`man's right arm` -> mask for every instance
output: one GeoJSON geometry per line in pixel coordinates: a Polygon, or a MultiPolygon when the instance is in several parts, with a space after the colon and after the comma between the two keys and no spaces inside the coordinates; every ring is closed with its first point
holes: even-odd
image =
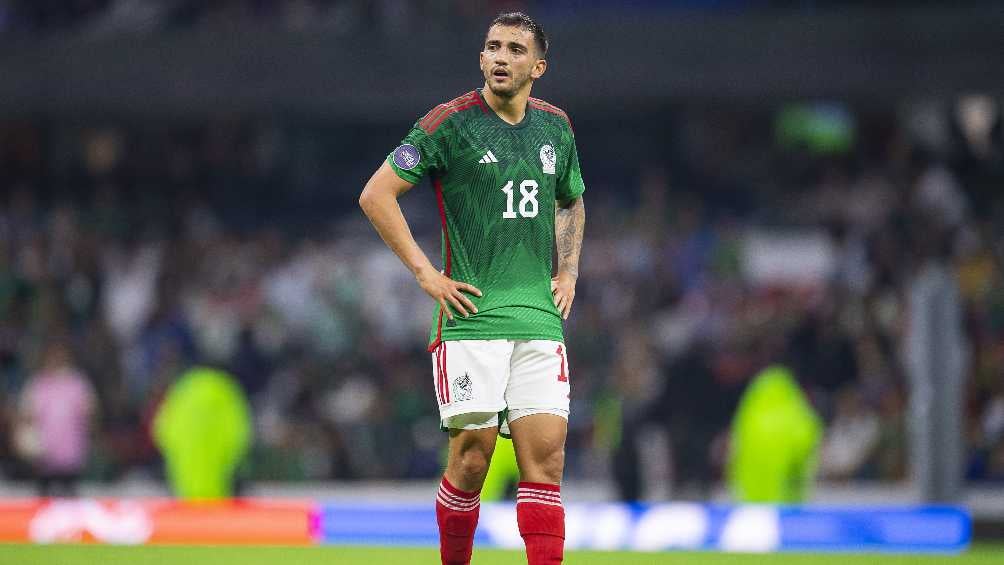
{"type": "Polygon", "coordinates": [[[412,272],[421,288],[440,304],[449,319],[454,318],[450,309],[446,303],[466,318],[469,312],[477,313],[477,309],[462,292],[468,292],[481,297],[481,292],[470,284],[452,280],[436,270],[415,240],[398,203],[398,198],[414,186],[396,174],[386,160],[367,182],[359,199],[360,206],[386,244],[412,272]]]}

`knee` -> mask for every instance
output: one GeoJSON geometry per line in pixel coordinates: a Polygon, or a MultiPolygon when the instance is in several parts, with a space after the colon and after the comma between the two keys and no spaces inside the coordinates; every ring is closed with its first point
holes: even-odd
{"type": "Polygon", "coordinates": [[[563,446],[552,450],[545,458],[542,465],[542,470],[549,482],[560,483],[562,478],[565,460],[565,452],[563,446]]]}
{"type": "Polygon", "coordinates": [[[459,460],[457,462],[458,471],[467,479],[471,481],[479,482],[483,481],[487,473],[490,461],[491,454],[478,449],[469,449],[460,454],[459,460]]]}
{"type": "Polygon", "coordinates": [[[524,479],[533,482],[542,482],[547,483],[560,484],[563,473],[565,458],[564,448],[560,446],[538,454],[534,459],[529,469],[523,473],[524,479]]]}

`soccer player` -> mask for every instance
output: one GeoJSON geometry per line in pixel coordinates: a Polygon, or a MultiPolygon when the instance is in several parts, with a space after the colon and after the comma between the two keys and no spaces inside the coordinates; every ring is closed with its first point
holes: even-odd
{"type": "Polygon", "coordinates": [[[585,217],[582,182],[572,127],[565,113],[551,104],[529,96],[533,83],[545,73],[548,43],[542,28],[524,13],[505,13],[492,20],[479,58],[485,86],[437,106],[422,117],[366,184],[359,203],[382,238],[414,274],[419,285],[438,304],[430,336],[435,391],[443,429],[449,431],[449,456],[436,504],[443,564],[469,563],[479,511],[479,496],[498,433],[511,434],[520,474],[517,496],[517,519],[530,565],[562,563],[565,519],[560,494],[569,403],[569,370],[562,326],[573,304],[585,217]],[[442,223],[442,272],[437,270],[415,242],[396,199],[427,175],[432,179],[442,223]],[[558,260],[557,276],[551,277],[555,241],[558,260]]]}

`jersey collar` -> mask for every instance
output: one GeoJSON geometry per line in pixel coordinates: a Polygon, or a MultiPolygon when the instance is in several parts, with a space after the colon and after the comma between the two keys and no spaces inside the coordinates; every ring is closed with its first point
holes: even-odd
{"type": "Polygon", "coordinates": [[[518,124],[511,124],[502,119],[488,104],[483,95],[481,88],[476,89],[477,94],[488,113],[497,123],[508,129],[521,129],[527,126],[531,121],[534,111],[528,101],[524,117],[518,124]]]}

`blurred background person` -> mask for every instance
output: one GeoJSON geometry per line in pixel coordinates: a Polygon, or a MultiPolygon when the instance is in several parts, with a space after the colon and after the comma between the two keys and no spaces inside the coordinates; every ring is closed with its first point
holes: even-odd
{"type": "Polygon", "coordinates": [[[815,480],[822,425],[789,369],[780,365],[771,365],[756,375],[744,392],[733,420],[727,478],[734,499],[741,503],[799,504],[807,501],[815,480]]]}
{"type": "Polygon", "coordinates": [[[87,465],[91,450],[93,425],[97,410],[97,398],[89,379],[74,363],[70,348],[64,340],[54,339],[46,347],[41,368],[31,376],[22,393],[19,420],[16,430],[15,444],[22,456],[29,461],[36,475],[39,496],[76,496],[77,484],[87,465]]]}
{"type": "Polygon", "coordinates": [[[247,453],[252,436],[250,410],[244,394],[235,378],[223,371],[207,367],[197,366],[186,371],[168,388],[162,404],[156,412],[153,427],[154,439],[164,458],[168,481],[174,495],[183,499],[206,500],[220,499],[235,495],[236,474],[247,453]]]}

